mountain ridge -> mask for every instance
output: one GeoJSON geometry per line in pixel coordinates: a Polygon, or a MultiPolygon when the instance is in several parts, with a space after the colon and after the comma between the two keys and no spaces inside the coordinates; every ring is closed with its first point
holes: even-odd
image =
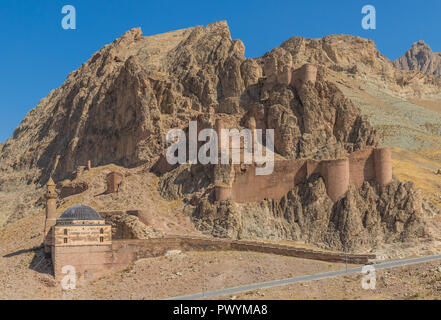
{"type": "Polygon", "coordinates": [[[428,75],[436,77],[441,77],[441,52],[433,52],[430,46],[426,44],[423,40],[418,40],[420,41],[414,43],[410,49],[401,57],[394,61],[394,65],[398,68],[405,70],[417,70],[422,72],[428,75]]]}

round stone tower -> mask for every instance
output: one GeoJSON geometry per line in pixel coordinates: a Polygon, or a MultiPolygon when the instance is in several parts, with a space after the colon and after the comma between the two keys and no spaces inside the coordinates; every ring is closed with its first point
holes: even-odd
{"type": "Polygon", "coordinates": [[[57,194],[55,190],[55,184],[52,178],[50,177],[47,183],[47,191],[45,196],[46,200],[46,217],[45,221],[44,242],[44,249],[46,255],[50,255],[53,241],[52,240],[52,228],[56,223],[56,204],[57,194]]]}
{"type": "Polygon", "coordinates": [[[321,171],[323,176],[324,176],[327,193],[331,200],[335,202],[337,201],[348,191],[350,178],[349,163],[349,159],[341,159],[337,160],[333,160],[325,161],[320,165],[322,166],[321,171]]]}
{"type": "Polygon", "coordinates": [[[220,202],[230,200],[232,196],[232,189],[230,186],[221,184],[216,184],[215,189],[215,197],[216,201],[220,202]]]}
{"type": "Polygon", "coordinates": [[[312,64],[307,64],[302,67],[304,68],[303,75],[303,81],[306,82],[310,81],[313,83],[315,83],[317,78],[317,71],[318,73],[317,67],[312,64]]]}
{"type": "Polygon", "coordinates": [[[390,149],[374,149],[374,160],[376,179],[377,183],[381,185],[381,186],[385,186],[392,182],[392,158],[390,149]]]}

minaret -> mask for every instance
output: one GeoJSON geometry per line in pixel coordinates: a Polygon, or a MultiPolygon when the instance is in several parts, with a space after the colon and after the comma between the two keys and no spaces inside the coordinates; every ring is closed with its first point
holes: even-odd
{"type": "Polygon", "coordinates": [[[45,196],[46,198],[46,215],[44,235],[44,247],[46,256],[51,254],[52,240],[52,228],[56,223],[56,204],[57,194],[55,190],[55,184],[51,177],[47,183],[47,192],[45,196]]]}

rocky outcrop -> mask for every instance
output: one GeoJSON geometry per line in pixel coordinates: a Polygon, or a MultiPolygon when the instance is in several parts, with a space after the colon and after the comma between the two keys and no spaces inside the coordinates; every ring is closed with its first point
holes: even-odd
{"type": "Polygon", "coordinates": [[[411,183],[401,183],[396,181],[384,188],[365,182],[360,190],[351,190],[339,201],[335,203],[327,196],[324,182],[321,177],[316,176],[311,178],[301,186],[291,191],[280,201],[263,201],[259,203],[238,204],[230,201],[214,204],[208,199],[203,199],[196,205],[193,215],[193,219],[198,228],[211,235],[239,239],[250,239],[254,238],[279,240],[289,239],[311,243],[327,248],[356,251],[371,250],[384,244],[422,239],[430,236],[422,215],[422,199],[411,183]]]}
{"type": "Polygon", "coordinates": [[[420,40],[412,45],[411,49],[408,50],[403,56],[398,59],[394,61],[394,65],[398,68],[405,70],[416,70],[420,71],[425,74],[436,77],[441,77],[441,52],[433,52],[429,45],[427,45],[424,41],[420,40]]]}
{"type": "MultiPolygon", "coordinates": [[[[243,42],[231,38],[226,22],[217,22],[204,27],[196,27],[144,38],[140,29],[132,29],[97,52],[77,70],[71,73],[61,87],[53,91],[30,112],[14,132],[13,136],[1,145],[0,162],[1,192],[17,198],[16,190],[24,189],[23,184],[29,186],[29,203],[21,204],[33,209],[41,192],[37,188],[46,182],[50,175],[57,181],[68,178],[77,168],[86,166],[89,161],[97,166],[113,163],[127,167],[156,162],[165,151],[165,134],[171,128],[186,128],[189,120],[204,116],[220,114],[229,115],[231,126],[240,127],[251,113],[255,116],[258,128],[274,128],[276,132],[276,151],[287,157],[311,156],[321,158],[358,149],[376,143],[373,131],[366,121],[360,118],[359,111],[319,74],[316,83],[310,82],[300,86],[290,82],[299,60],[294,50],[278,48],[261,58],[245,59],[243,42]]],[[[6,216],[18,210],[17,205],[5,202],[1,205],[6,216]]]]}
{"type": "MultiPolygon", "coordinates": [[[[378,138],[375,131],[359,110],[327,77],[328,72],[342,72],[361,77],[384,78],[393,83],[402,78],[402,86],[407,81],[388,59],[380,54],[371,40],[340,35],[314,39],[294,37],[260,58],[245,58],[243,42],[232,39],[226,22],[217,22],[204,27],[195,27],[154,36],[144,37],[140,29],[132,29],[97,52],[77,70],[71,73],[61,87],[53,91],[29,113],[8,141],[0,145],[0,205],[3,215],[13,218],[4,221],[10,222],[35,212],[44,204],[41,187],[52,175],[57,182],[67,178],[78,168],[85,167],[89,160],[96,167],[112,163],[129,168],[141,166],[152,167],[160,178],[159,187],[162,196],[168,200],[184,199],[189,214],[198,228],[214,236],[248,238],[298,239],[336,248],[346,245],[364,247],[376,244],[382,237],[388,241],[422,235],[417,198],[412,187],[397,183],[380,190],[378,186],[366,184],[360,191],[353,190],[335,204],[328,198],[321,177],[296,187],[280,201],[266,201],[256,204],[235,204],[228,201],[214,202],[215,182],[230,183],[229,165],[215,167],[196,165],[167,166],[164,162],[166,132],[173,127],[187,130],[189,120],[197,120],[203,127],[214,127],[217,119],[222,119],[226,128],[243,128],[252,124],[258,129],[275,129],[275,156],[285,159],[311,158],[316,160],[341,158],[370,146],[377,146],[378,138]],[[360,231],[362,235],[354,244],[349,237],[360,231]]],[[[114,217],[117,235],[132,238],[150,237],[150,231],[137,228],[142,224],[133,217],[114,217]]]]}

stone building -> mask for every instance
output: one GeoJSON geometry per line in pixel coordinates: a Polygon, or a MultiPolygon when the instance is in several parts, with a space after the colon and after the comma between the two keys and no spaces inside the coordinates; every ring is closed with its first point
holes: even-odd
{"type": "Polygon", "coordinates": [[[93,209],[87,206],[80,205],[74,206],[66,210],[61,216],[57,218],[56,209],[56,204],[57,194],[55,190],[55,182],[50,178],[47,184],[47,190],[46,197],[47,201],[46,210],[45,230],[44,247],[46,255],[50,255],[53,263],[54,273],[56,279],[63,275],[63,268],[66,266],[74,266],[77,279],[90,279],[105,273],[112,267],[112,239],[111,226],[105,223],[105,220],[93,209]]]}

